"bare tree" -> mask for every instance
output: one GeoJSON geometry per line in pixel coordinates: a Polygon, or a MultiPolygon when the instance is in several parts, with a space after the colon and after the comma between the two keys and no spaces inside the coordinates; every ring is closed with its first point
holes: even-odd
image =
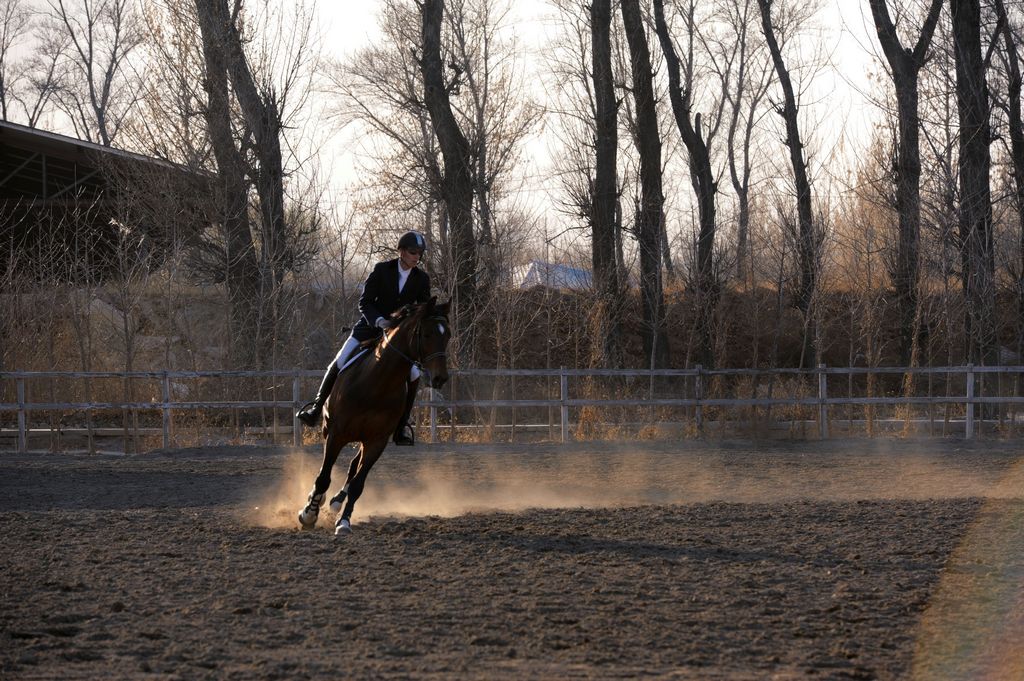
{"type": "Polygon", "coordinates": [[[885,0],[869,0],[876,31],[889,67],[896,93],[898,138],[896,142],[895,179],[895,205],[899,221],[897,249],[893,279],[897,300],[900,362],[902,366],[911,366],[918,325],[920,214],[920,183],[921,167],[919,141],[920,123],[918,108],[918,73],[924,65],[942,5],[942,0],[931,0],[921,31],[912,48],[903,47],[885,0]]]}
{"type": "Polygon", "coordinates": [[[725,3],[721,11],[724,15],[725,31],[735,37],[731,45],[727,43],[718,48],[713,64],[722,86],[723,96],[730,108],[726,134],[726,151],[730,180],[736,196],[736,276],[745,281],[753,273],[749,260],[751,180],[754,164],[752,159],[755,125],[762,112],[761,105],[772,83],[772,63],[760,43],[750,38],[751,24],[757,20],[754,0],[739,0],[725,3]]]}
{"type": "Polygon", "coordinates": [[[798,122],[798,107],[794,88],[777,40],[771,14],[772,0],[758,0],[761,16],[762,29],[771,54],[777,78],[783,93],[783,104],[776,109],[785,122],[786,136],[785,143],[788,148],[796,192],[797,206],[798,234],[797,246],[800,281],[796,298],[796,303],[804,317],[804,334],[801,366],[810,366],[817,361],[815,340],[813,303],[818,267],[819,245],[814,223],[812,195],[798,122]]]}
{"type": "MultiPolygon", "coordinates": [[[[467,137],[473,150],[473,183],[479,225],[476,230],[482,256],[495,243],[494,206],[500,194],[500,186],[517,160],[520,142],[539,120],[540,110],[524,93],[515,58],[516,42],[505,42],[498,33],[506,27],[511,6],[506,0],[454,0],[449,6],[446,15],[451,30],[453,58],[461,71],[464,96],[459,100],[468,102],[467,137]]],[[[489,270],[496,266],[484,256],[482,265],[489,270]]]]}
{"type": "Polygon", "coordinates": [[[1004,49],[1004,59],[1007,75],[1007,96],[1003,107],[1006,112],[1009,131],[1009,152],[1014,180],[1015,200],[1018,224],[1018,244],[1016,282],[1018,305],[1018,330],[1017,351],[1018,355],[1024,355],[1024,124],[1022,124],[1022,64],[1018,46],[1018,38],[1002,0],[995,0],[997,18],[1004,49]]]}
{"type": "Polygon", "coordinates": [[[198,170],[212,167],[210,139],[206,129],[204,113],[206,109],[206,69],[203,47],[203,33],[199,28],[194,3],[168,2],[146,4],[141,14],[149,38],[141,47],[146,65],[146,86],[139,99],[137,115],[132,117],[126,125],[125,134],[134,148],[143,149],[155,156],[198,170]]]}
{"type": "Polygon", "coordinates": [[[956,320],[963,318],[963,306],[960,245],[957,233],[957,156],[958,138],[956,94],[952,31],[950,21],[943,15],[939,20],[929,61],[919,74],[920,104],[922,112],[921,138],[923,143],[921,189],[922,222],[921,267],[922,291],[933,290],[935,303],[921,305],[921,331],[928,339],[927,355],[946,365],[964,361],[962,352],[967,345],[962,336],[965,327],[956,320]]]}
{"type": "Polygon", "coordinates": [[[590,7],[592,58],[592,74],[594,93],[595,160],[590,217],[593,276],[599,302],[597,314],[601,320],[594,339],[600,346],[599,357],[612,367],[621,365],[621,302],[622,290],[616,256],[617,233],[621,230],[616,208],[618,198],[617,165],[618,138],[617,119],[618,104],[615,97],[611,55],[611,31],[612,13],[610,0],[594,0],[590,7]]]}
{"type": "Polygon", "coordinates": [[[23,122],[30,127],[35,127],[52,102],[52,98],[58,89],[59,66],[63,63],[69,42],[68,38],[63,32],[41,22],[24,0],[0,0],[0,119],[23,122]],[[34,45],[29,56],[15,59],[15,48],[26,48],[30,44],[34,45]]]}
{"type": "Polygon", "coordinates": [[[990,148],[989,99],[982,50],[979,0],[951,0],[951,4],[958,110],[960,127],[959,148],[960,203],[959,210],[959,228],[962,253],[962,278],[966,301],[965,328],[968,347],[967,356],[971,362],[996,364],[994,255],[992,232],[992,211],[989,174],[991,165],[990,148]]]}
{"type": "MultiPolygon", "coordinates": [[[[590,244],[589,264],[593,269],[592,298],[586,299],[589,320],[585,340],[590,363],[594,366],[621,367],[625,357],[624,319],[629,315],[621,205],[621,181],[622,160],[630,151],[618,148],[623,143],[618,128],[618,116],[625,102],[616,91],[624,80],[619,50],[622,44],[621,24],[616,21],[612,2],[599,2],[584,6],[571,0],[560,0],[556,3],[562,30],[544,54],[550,80],[548,103],[554,123],[549,130],[562,144],[551,175],[561,186],[561,212],[571,220],[565,228],[552,233],[545,220],[538,258],[548,262],[552,247],[567,238],[577,244],[585,238],[590,244]],[[581,228],[586,236],[566,236],[581,228]]],[[[551,312],[545,315],[550,329],[551,312]]],[[[550,342],[546,362],[550,365],[550,342]]]]}
{"type": "Polygon", "coordinates": [[[454,285],[457,327],[460,338],[460,350],[472,348],[470,322],[476,307],[476,284],[477,254],[473,228],[473,189],[471,147],[452,110],[450,92],[458,80],[445,80],[441,50],[441,34],[444,12],[444,0],[424,0],[421,6],[422,18],[422,55],[421,66],[424,84],[424,100],[441,152],[444,164],[441,189],[451,236],[451,250],[454,257],[454,285]]]}
{"type": "MultiPolygon", "coordinates": [[[[232,86],[248,135],[251,139],[242,141],[253,158],[249,175],[259,199],[260,221],[260,271],[273,281],[264,283],[265,289],[277,288],[283,280],[285,273],[293,266],[295,244],[287,238],[284,216],[284,174],[281,147],[282,120],[278,102],[268,79],[259,87],[243,47],[240,23],[241,2],[236,2],[234,9],[229,17],[227,0],[212,0],[209,4],[219,4],[218,16],[230,18],[221,28],[220,47],[223,51],[232,86]]],[[[208,3],[202,2],[196,6],[208,7],[208,3]]]]}
{"type": "Polygon", "coordinates": [[[665,367],[668,359],[668,342],[664,322],[664,299],[661,266],[661,236],[664,218],[664,198],[662,189],[661,144],[656,111],[651,62],[644,24],[638,0],[621,0],[621,12],[630,54],[633,99],[636,107],[636,143],[640,158],[641,191],[636,213],[635,231],[639,249],[641,294],[643,315],[643,328],[642,335],[645,364],[651,368],[665,367]]]}
{"type": "MultiPolygon", "coordinates": [[[[205,243],[205,249],[210,251],[213,277],[223,276],[228,292],[232,338],[251,339],[255,337],[258,314],[253,309],[259,299],[260,279],[248,211],[248,184],[244,157],[235,142],[229,86],[229,71],[221,34],[229,19],[218,1],[196,0],[197,16],[202,35],[205,64],[205,84],[207,99],[204,115],[217,170],[217,189],[218,211],[212,217],[220,226],[222,236],[220,240],[205,243]]],[[[246,343],[236,349],[242,354],[234,360],[240,367],[254,362],[246,343]]]]}
{"type": "Polygon", "coordinates": [[[132,0],[48,0],[46,14],[49,30],[67,37],[69,47],[62,61],[60,87],[56,95],[57,104],[70,119],[78,137],[109,146],[119,133],[135,103],[139,85],[129,66],[129,59],[144,37],[132,0]]]}
{"type": "Polygon", "coordinates": [[[720,289],[714,269],[714,254],[716,230],[716,212],[715,197],[717,190],[709,149],[714,129],[702,130],[700,113],[693,114],[693,45],[696,26],[694,20],[696,3],[692,1],[685,7],[685,26],[689,40],[686,80],[681,74],[680,62],[665,17],[663,0],[654,0],[654,10],[657,33],[668,69],[670,99],[677,127],[688,153],[691,180],[698,207],[699,232],[697,242],[696,286],[698,358],[701,364],[709,368],[714,366],[714,320],[720,289]]]}
{"type": "Polygon", "coordinates": [[[29,35],[31,28],[31,13],[22,0],[0,0],[0,120],[9,120],[18,82],[23,76],[24,66],[14,60],[14,48],[29,35]]]}
{"type": "Polygon", "coordinates": [[[61,67],[70,44],[68,37],[62,33],[43,26],[37,27],[36,34],[38,48],[35,55],[29,59],[24,86],[19,93],[17,99],[23,110],[24,120],[29,127],[37,127],[40,121],[53,107],[57,96],[61,89],[61,67]]]}
{"type": "Polygon", "coordinates": [[[446,26],[442,33],[447,39],[451,67],[459,80],[453,103],[453,110],[470,144],[474,207],[474,232],[476,240],[478,267],[475,283],[476,308],[474,321],[495,321],[493,347],[481,333],[473,348],[460,348],[462,359],[479,362],[492,346],[496,361],[502,361],[502,348],[515,333],[513,325],[499,322],[506,317],[511,292],[499,285],[509,280],[512,272],[511,263],[528,235],[524,230],[531,220],[519,220],[515,188],[520,181],[513,176],[522,159],[522,141],[538,124],[542,112],[526,92],[517,40],[507,32],[512,4],[507,0],[451,0],[445,7],[446,26]]]}
{"type": "Polygon", "coordinates": [[[313,253],[312,238],[320,220],[307,214],[303,202],[292,201],[290,208],[285,205],[285,168],[282,150],[287,104],[298,86],[300,101],[302,73],[316,67],[308,54],[309,19],[298,8],[294,25],[286,25],[281,17],[263,29],[271,45],[252,28],[252,19],[240,1],[229,8],[226,0],[195,0],[196,22],[200,28],[205,74],[206,101],[204,117],[218,172],[220,210],[215,217],[221,228],[221,237],[200,244],[209,256],[208,263],[222,267],[218,280],[227,281],[232,321],[241,354],[236,363],[264,365],[274,361],[277,338],[291,312],[283,283],[286,275],[307,264],[313,253]],[[271,33],[292,30],[295,35],[283,45],[271,33]]]}

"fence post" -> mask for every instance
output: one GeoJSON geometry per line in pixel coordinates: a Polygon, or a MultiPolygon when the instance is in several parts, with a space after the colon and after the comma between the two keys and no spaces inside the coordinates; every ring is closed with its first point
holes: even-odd
{"type": "Polygon", "coordinates": [[[25,407],[25,383],[23,378],[16,378],[16,393],[18,405],[18,449],[19,453],[23,453],[27,452],[26,412],[25,407]]]}
{"type": "Polygon", "coordinates": [[[165,370],[163,373],[161,385],[162,407],[162,445],[164,449],[170,448],[171,437],[170,436],[170,394],[169,373],[165,370]]]}
{"type": "Polygon", "coordinates": [[[966,396],[967,400],[966,413],[965,436],[968,440],[974,437],[974,421],[975,407],[973,401],[975,394],[975,378],[973,370],[973,363],[967,365],[966,386],[966,396]]]}
{"type": "Polygon", "coordinates": [[[818,365],[819,370],[818,377],[819,418],[819,433],[821,438],[825,439],[829,438],[828,410],[827,403],[827,375],[825,371],[826,366],[823,362],[818,365]]]}
{"type": "Polygon", "coordinates": [[[697,403],[695,410],[695,416],[697,431],[701,432],[703,428],[703,409],[701,403],[703,396],[703,370],[702,365],[698,364],[694,366],[696,370],[695,385],[695,399],[697,403]]]}
{"type": "MultiPolygon", "coordinates": [[[[277,437],[279,433],[280,424],[279,411],[277,407],[278,398],[279,384],[276,375],[271,382],[271,399],[274,404],[271,408],[272,424],[271,440],[272,444],[277,445],[277,437]]],[[[294,421],[294,414],[291,419],[294,421]]],[[[262,409],[261,411],[261,421],[262,419],[262,409]]],[[[294,428],[293,435],[294,437],[294,428]]]]}
{"type": "MultiPolygon", "coordinates": [[[[450,420],[450,437],[449,442],[454,445],[457,441],[456,410],[454,404],[449,408],[450,420]]],[[[454,401],[458,399],[457,384],[459,376],[457,372],[451,376],[450,383],[450,390],[451,400],[454,401]]]]}
{"type": "Polygon", "coordinates": [[[293,403],[292,414],[293,446],[298,447],[302,445],[302,425],[298,419],[297,414],[300,406],[300,383],[301,379],[300,370],[296,369],[293,375],[292,388],[292,399],[293,403]]]}
{"type": "Polygon", "coordinates": [[[436,398],[437,392],[431,386],[428,390],[430,404],[429,411],[430,433],[430,439],[432,444],[437,442],[437,409],[434,403],[436,398]]]}
{"type": "Polygon", "coordinates": [[[561,366],[559,374],[560,378],[560,392],[561,432],[561,442],[564,443],[568,442],[568,408],[566,401],[568,398],[568,378],[565,372],[565,367],[561,366]]]}

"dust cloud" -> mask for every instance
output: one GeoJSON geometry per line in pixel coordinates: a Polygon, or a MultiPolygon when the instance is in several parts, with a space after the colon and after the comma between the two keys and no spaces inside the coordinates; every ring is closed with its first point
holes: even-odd
{"type": "MultiPolygon", "coordinates": [[[[271,489],[268,495],[258,501],[249,518],[258,526],[269,528],[293,528],[298,527],[297,515],[304,505],[320,466],[319,457],[314,458],[292,449],[285,457],[280,480],[271,489]]],[[[331,514],[325,504],[320,517],[321,522],[331,514]]]]}
{"type": "MultiPolygon", "coordinates": [[[[1016,455],[977,462],[970,452],[944,451],[950,446],[892,441],[888,445],[870,444],[870,452],[849,444],[801,443],[790,447],[778,445],[727,447],[687,442],[624,446],[581,443],[565,446],[511,446],[424,447],[413,450],[388,449],[372,471],[356,510],[356,518],[430,516],[450,517],[480,511],[519,511],[530,508],[592,508],[717,502],[768,503],[803,500],[844,501],[878,499],[928,499],[959,498],[1020,499],[1024,491],[1019,468],[1011,475],[1016,455]]],[[[255,510],[255,523],[267,527],[296,527],[296,514],[304,503],[320,465],[320,455],[295,450],[287,455],[279,482],[255,510]]],[[[329,496],[334,494],[343,484],[354,449],[344,451],[336,464],[329,496]]],[[[321,513],[321,523],[332,522],[334,514],[325,507],[321,513]]]]}

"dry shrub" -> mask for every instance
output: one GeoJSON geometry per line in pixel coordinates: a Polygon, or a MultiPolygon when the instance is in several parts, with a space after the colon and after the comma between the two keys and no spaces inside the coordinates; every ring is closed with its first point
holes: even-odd
{"type": "Polygon", "coordinates": [[[663,424],[648,424],[641,426],[636,435],[636,439],[643,441],[648,441],[669,439],[673,439],[679,435],[676,430],[663,424]]]}
{"type": "MultiPolygon", "coordinates": [[[[772,396],[778,398],[783,396],[795,399],[803,399],[817,397],[817,387],[808,376],[796,375],[783,377],[777,380],[772,391],[772,396]]],[[[775,405],[772,409],[773,415],[779,420],[795,421],[816,418],[815,407],[811,405],[775,405]]],[[[763,385],[758,391],[758,398],[769,398],[768,385],[763,385]]]]}
{"type": "Polygon", "coordinates": [[[299,428],[302,428],[301,441],[302,445],[318,445],[322,443],[321,430],[319,426],[316,428],[305,428],[300,424],[299,428]]]}
{"type": "MultiPolygon", "coordinates": [[[[751,376],[739,376],[734,378],[732,397],[739,399],[745,399],[757,396],[760,381],[755,381],[755,377],[751,376]]],[[[747,428],[752,430],[756,428],[760,416],[759,408],[751,405],[736,407],[730,409],[736,419],[747,424],[747,428]]]]}
{"type": "Polygon", "coordinates": [[[598,407],[592,406],[585,406],[579,409],[576,426],[573,432],[574,439],[583,441],[604,439],[609,437],[605,423],[598,407]]]}

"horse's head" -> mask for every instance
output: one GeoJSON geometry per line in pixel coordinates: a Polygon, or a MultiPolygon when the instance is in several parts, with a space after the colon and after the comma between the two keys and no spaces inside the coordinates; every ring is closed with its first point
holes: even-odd
{"type": "Polygon", "coordinates": [[[410,357],[417,362],[428,376],[430,386],[436,389],[441,388],[448,379],[447,356],[446,348],[451,336],[450,324],[448,318],[450,303],[437,304],[435,296],[428,302],[411,307],[396,314],[402,326],[410,329],[408,340],[410,357]]]}
{"type": "Polygon", "coordinates": [[[448,317],[451,302],[436,305],[436,298],[432,298],[424,307],[418,331],[420,347],[420,353],[419,362],[428,374],[430,386],[436,389],[440,388],[448,381],[447,352],[447,346],[451,336],[451,329],[448,317]]]}

